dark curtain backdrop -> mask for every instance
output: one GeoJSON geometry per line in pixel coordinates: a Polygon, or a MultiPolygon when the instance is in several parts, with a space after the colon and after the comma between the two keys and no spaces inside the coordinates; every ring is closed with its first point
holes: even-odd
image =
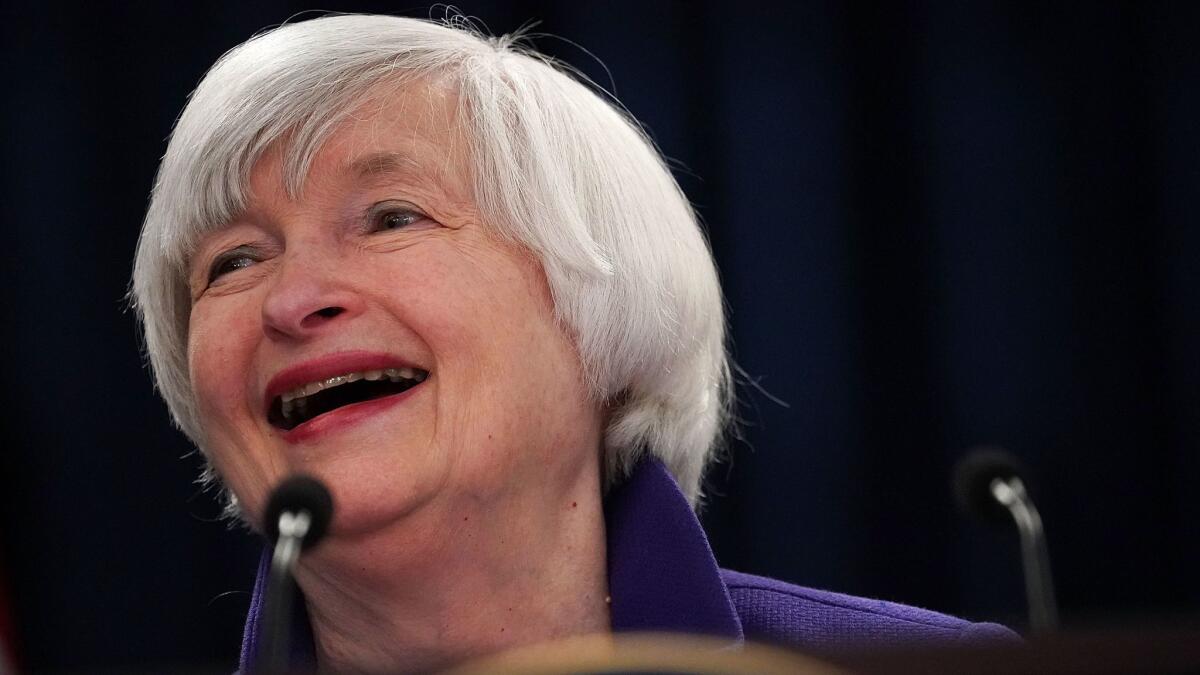
{"type": "MultiPolygon", "coordinates": [[[[1200,161],[1200,5],[1192,3],[980,3],[463,2],[458,6],[498,34],[538,19],[536,44],[608,86],[652,132],[707,224],[730,308],[746,438],[710,476],[712,499],[703,516],[718,556],[727,567],[1019,625],[1023,609],[1015,534],[981,530],[954,513],[947,476],[955,460],[976,443],[1002,443],[1030,464],[1047,526],[1065,621],[1072,627],[1197,616],[1199,608],[1200,493],[1200,161]]],[[[280,1],[215,3],[5,4],[2,13],[3,243],[3,406],[0,543],[25,667],[40,670],[151,667],[187,663],[232,667],[259,544],[217,520],[218,506],[192,484],[199,464],[153,394],[122,299],[148,190],[173,120],[206,67],[231,46],[309,6],[280,1]]],[[[323,9],[430,14],[406,4],[324,2],[323,9]]]]}

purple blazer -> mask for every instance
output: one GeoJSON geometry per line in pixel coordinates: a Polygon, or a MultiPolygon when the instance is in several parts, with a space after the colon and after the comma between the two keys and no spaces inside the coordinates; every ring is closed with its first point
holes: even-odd
{"type": "MultiPolygon", "coordinates": [[[[605,503],[608,556],[608,578],[613,632],[656,631],[695,633],[727,638],[734,644],[749,640],[781,644],[810,652],[827,653],[866,648],[1018,642],[1015,633],[995,623],[974,623],[928,610],[801,587],[776,580],[719,568],[700,524],[677,484],[659,460],[644,459],[626,482],[611,491],[605,503]]],[[[242,673],[250,673],[258,650],[269,556],[265,554],[260,564],[245,629],[240,664],[242,673]]],[[[293,632],[292,662],[297,671],[316,666],[311,629],[302,603],[298,603],[293,632]]]]}

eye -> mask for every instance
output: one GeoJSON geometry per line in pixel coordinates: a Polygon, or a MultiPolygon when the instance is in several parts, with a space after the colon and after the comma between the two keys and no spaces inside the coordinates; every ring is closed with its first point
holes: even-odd
{"type": "Polygon", "coordinates": [[[428,216],[411,206],[403,203],[386,203],[378,205],[370,211],[370,229],[374,232],[404,229],[422,221],[428,220],[428,216]]]}
{"type": "Polygon", "coordinates": [[[208,280],[210,284],[226,274],[251,266],[259,262],[259,257],[253,250],[246,247],[238,247],[217,256],[209,269],[208,280]]]}

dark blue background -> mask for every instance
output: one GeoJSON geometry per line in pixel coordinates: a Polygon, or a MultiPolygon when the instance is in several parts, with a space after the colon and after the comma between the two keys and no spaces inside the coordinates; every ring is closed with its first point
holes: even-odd
{"type": "MultiPolygon", "coordinates": [[[[975,443],[1003,443],[1031,465],[1047,525],[1065,620],[1073,627],[1195,615],[1200,605],[1200,510],[1194,498],[1200,487],[1200,60],[1200,6],[1190,3],[735,3],[731,2],[460,3],[498,34],[538,18],[539,44],[607,85],[653,133],[707,224],[730,306],[735,356],[747,377],[787,406],[747,385],[740,388],[746,438],[711,476],[713,498],[704,518],[723,564],[807,584],[1017,623],[1023,612],[1015,536],[982,531],[954,514],[946,475],[956,458],[975,443]]],[[[152,392],[122,298],[147,194],[173,120],[204,70],[227,48],[305,8],[294,2],[124,3],[104,8],[16,2],[0,10],[3,91],[2,269],[3,405],[0,538],[24,665],[40,670],[198,663],[232,668],[258,544],[216,520],[218,506],[192,484],[200,465],[152,392]]],[[[395,12],[403,4],[324,3],[326,9],[395,12]]]]}

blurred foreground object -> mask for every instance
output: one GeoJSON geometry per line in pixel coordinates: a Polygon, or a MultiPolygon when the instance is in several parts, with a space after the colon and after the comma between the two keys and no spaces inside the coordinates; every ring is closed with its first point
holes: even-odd
{"type": "Polygon", "coordinates": [[[665,634],[592,635],[522,648],[476,661],[450,671],[451,675],[512,674],[552,675],[557,674],[675,673],[685,675],[739,675],[743,673],[817,675],[897,675],[921,673],[967,675],[1100,675],[1136,674],[1177,675],[1200,672],[1200,626],[1056,633],[1032,639],[1020,645],[912,647],[852,652],[816,657],[757,643],[734,645],[725,640],[693,636],[665,634]]]}
{"type": "Polygon", "coordinates": [[[514,650],[473,662],[450,672],[454,675],[516,674],[541,675],[568,673],[682,673],[700,675],[737,675],[741,674],[782,675],[847,675],[851,673],[814,658],[780,648],[750,643],[735,646],[727,640],[689,635],[643,633],[639,634],[583,636],[514,650]]]}

